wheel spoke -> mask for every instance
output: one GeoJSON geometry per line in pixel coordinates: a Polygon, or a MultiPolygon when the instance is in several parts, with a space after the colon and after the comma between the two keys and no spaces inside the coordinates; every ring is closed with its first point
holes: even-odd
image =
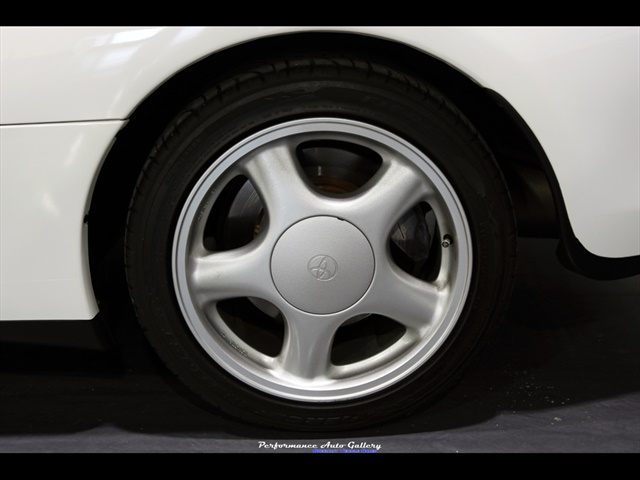
{"type": "Polygon", "coordinates": [[[379,242],[378,246],[386,243],[391,228],[405,212],[427,197],[431,191],[424,178],[417,169],[396,161],[387,161],[366,186],[366,190],[347,202],[346,206],[349,210],[351,219],[363,230],[372,243],[379,242]]]}
{"type": "Polygon", "coordinates": [[[297,313],[294,317],[288,317],[286,333],[282,351],[278,360],[281,369],[287,373],[308,380],[326,377],[330,367],[330,359],[333,339],[339,323],[328,318],[320,318],[310,315],[297,313]]]}
{"type": "Polygon", "coordinates": [[[190,285],[194,294],[201,305],[211,302],[230,298],[251,296],[262,298],[273,296],[269,286],[271,285],[268,255],[268,249],[258,242],[255,242],[237,249],[209,254],[193,259],[190,270],[190,285]]]}
{"type": "Polygon", "coordinates": [[[295,156],[295,146],[291,145],[285,141],[281,141],[257,153],[243,165],[243,170],[254,186],[266,207],[269,217],[269,223],[277,229],[294,221],[309,215],[317,205],[319,201],[319,196],[315,194],[295,156]]]}
{"type": "Polygon", "coordinates": [[[361,308],[368,309],[373,312],[390,318],[404,325],[408,330],[412,330],[421,335],[440,318],[448,296],[448,288],[444,287],[438,287],[432,283],[421,280],[406,273],[393,264],[381,265],[371,290],[361,308]]]}

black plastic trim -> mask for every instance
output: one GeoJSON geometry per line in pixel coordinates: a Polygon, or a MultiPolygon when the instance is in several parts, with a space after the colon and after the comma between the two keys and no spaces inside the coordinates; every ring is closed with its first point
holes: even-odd
{"type": "Polygon", "coordinates": [[[32,320],[10,321],[0,321],[0,342],[48,346],[77,348],[89,350],[107,351],[112,348],[113,342],[108,329],[104,323],[100,314],[92,319],[86,320],[32,320]]]}

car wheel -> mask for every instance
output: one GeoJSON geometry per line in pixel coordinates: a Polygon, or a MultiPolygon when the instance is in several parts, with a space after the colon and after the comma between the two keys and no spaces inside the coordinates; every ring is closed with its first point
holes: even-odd
{"type": "Polygon", "coordinates": [[[510,200],[495,161],[478,134],[455,107],[428,85],[402,72],[354,58],[321,56],[264,62],[221,80],[189,106],[167,129],[148,159],[131,204],[127,236],[127,272],[131,295],[142,326],[162,359],[188,386],[222,411],[251,422],[288,429],[320,430],[362,427],[408,414],[444,393],[487,340],[506,307],[515,263],[515,228],[510,200]]]}

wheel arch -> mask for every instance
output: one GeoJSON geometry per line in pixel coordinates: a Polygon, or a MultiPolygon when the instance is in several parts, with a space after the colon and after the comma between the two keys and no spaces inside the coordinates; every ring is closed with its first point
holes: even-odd
{"type": "MultiPolygon", "coordinates": [[[[99,172],[91,202],[89,218],[89,257],[95,294],[102,305],[111,304],[114,283],[125,285],[122,264],[123,238],[130,199],[143,164],[154,143],[174,116],[204,88],[242,63],[277,53],[302,54],[312,52],[333,51],[365,55],[372,60],[391,64],[427,81],[444,93],[470,120],[482,135],[497,158],[515,204],[520,235],[555,236],[560,233],[570,240],[564,242],[570,263],[590,264],[590,255],[573,236],[558,184],[549,161],[528,126],[502,97],[476,83],[463,73],[441,60],[414,48],[394,41],[351,33],[318,32],[314,33],[294,33],[258,39],[217,52],[180,71],[157,87],[130,113],[127,125],[120,131],[99,172]],[[579,251],[580,255],[571,255],[571,251],[579,251]]],[[[125,287],[114,289],[125,296],[125,287]]]]}

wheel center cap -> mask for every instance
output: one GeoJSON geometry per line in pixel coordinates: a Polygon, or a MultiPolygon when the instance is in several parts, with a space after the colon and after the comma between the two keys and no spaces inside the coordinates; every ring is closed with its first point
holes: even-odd
{"type": "Polygon", "coordinates": [[[306,312],[318,314],[330,314],[346,309],[358,301],[364,294],[372,281],[374,269],[374,256],[371,246],[362,232],[352,224],[334,217],[322,216],[303,220],[295,224],[284,232],[274,247],[271,260],[271,270],[274,283],[280,294],[292,305],[306,312]]]}

